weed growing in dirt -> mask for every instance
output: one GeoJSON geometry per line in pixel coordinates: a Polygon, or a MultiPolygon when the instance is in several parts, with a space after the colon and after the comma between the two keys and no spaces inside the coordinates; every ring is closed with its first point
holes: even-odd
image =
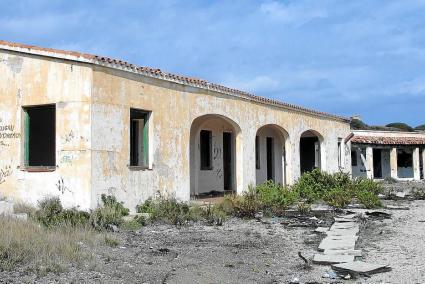
{"type": "Polygon", "coordinates": [[[125,208],[122,203],[118,202],[115,197],[102,194],[101,198],[103,205],[93,211],[90,215],[90,223],[95,229],[100,230],[107,229],[111,225],[120,226],[123,222],[122,217],[129,215],[129,209],[125,208]]]}
{"type": "Polygon", "coordinates": [[[81,225],[83,226],[87,224],[90,218],[90,214],[84,211],[80,211],[75,209],[68,209],[64,210],[61,203],[60,199],[57,197],[47,197],[39,202],[39,210],[35,211],[34,215],[36,220],[48,228],[52,228],[58,226],[77,226],[81,225]]]}
{"type": "Polygon", "coordinates": [[[162,197],[154,200],[153,199],[149,199],[142,204],[136,207],[136,211],[139,213],[150,213],[150,220],[153,222],[159,222],[168,223],[176,225],[183,225],[190,221],[196,221],[199,216],[195,209],[191,209],[189,205],[185,203],[178,201],[174,199],[169,199],[162,197]]]}

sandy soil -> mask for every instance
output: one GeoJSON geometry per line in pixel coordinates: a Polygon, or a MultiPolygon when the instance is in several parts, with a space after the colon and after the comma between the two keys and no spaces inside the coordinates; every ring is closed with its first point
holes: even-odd
{"type": "MultiPolygon", "coordinates": [[[[93,256],[90,264],[84,267],[71,266],[68,271],[59,275],[51,274],[43,277],[17,269],[9,272],[0,272],[0,283],[182,283],[288,283],[296,277],[303,283],[425,283],[425,201],[396,201],[397,204],[409,205],[410,210],[386,210],[393,215],[391,219],[382,220],[370,219],[362,222],[360,236],[357,247],[363,251],[364,261],[387,264],[393,268],[391,272],[374,275],[370,278],[361,278],[354,280],[331,280],[322,277],[331,267],[314,265],[308,270],[297,255],[299,250],[308,258],[312,258],[322,237],[313,232],[316,227],[289,227],[291,219],[268,219],[264,221],[231,219],[220,227],[209,226],[197,224],[190,226],[178,227],[166,225],[154,225],[143,228],[139,231],[114,233],[121,240],[117,248],[96,248],[87,252],[93,256]]],[[[330,216],[322,217],[321,226],[330,225],[330,216]]]]}
{"type": "Polygon", "coordinates": [[[389,264],[392,268],[391,272],[373,275],[370,279],[363,280],[363,283],[425,283],[425,201],[414,201],[410,202],[396,202],[399,204],[408,205],[411,210],[385,210],[385,212],[392,214],[392,218],[379,221],[367,221],[361,230],[361,238],[357,246],[362,249],[364,257],[367,262],[371,262],[389,264]]]}

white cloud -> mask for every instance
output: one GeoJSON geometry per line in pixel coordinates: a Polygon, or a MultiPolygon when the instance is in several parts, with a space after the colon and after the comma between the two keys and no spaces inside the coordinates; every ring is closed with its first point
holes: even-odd
{"type": "Polygon", "coordinates": [[[328,14],[326,9],[322,6],[317,5],[318,1],[296,1],[292,3],[284,3],[276,1],[272,1],[261,4],[260,11],[268,16],[272,19],[283,23],[290,24],[297,26],[301,26],[309,22],[314,19],[321,18],[326,18],[328,14]]]}
{"type": "Polygon", "coordinates": [[[231,87],[235,88],[255,94],[260,93],[264,93],[271,92],[277,90],[280,86],[280,82],[266,75],[260,75],[253,78],[247,79],[241,79],[234,76],[230,75],[228,79],[225,79],[225,84],[231,87]]]}

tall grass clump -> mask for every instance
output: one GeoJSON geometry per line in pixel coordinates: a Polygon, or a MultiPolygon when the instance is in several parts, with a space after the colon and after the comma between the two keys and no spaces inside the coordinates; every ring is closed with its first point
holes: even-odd
{"type": "Polygon", "coordinates": [[[93,246],[102,242],[102,238],[93,230],[88,227],[79,227],[61,226],[53,228],[48,228],[44,226],[40,226],[35,220],[23,221],[4,217],[0,217],[0,270],[10,270],[19,265],[38,274],[55,273],[59,273],[65,270],[70,265],[78,265],[90,260],[90,256],[86,254],[84,246],[93,246]]]}

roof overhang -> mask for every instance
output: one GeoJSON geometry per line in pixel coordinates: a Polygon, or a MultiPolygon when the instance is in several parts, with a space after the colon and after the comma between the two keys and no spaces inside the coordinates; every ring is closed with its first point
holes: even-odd
{"type": "Polygon", "coordinates": [[[125,61],[111,58],[84,53],[48,48],[44,48],[35,46],[9,42],[0,40],[0,50],[5,50],[22,53],[67,60],[85,63],[121,70],[175,83],[193,87],[212,91],[262,104],[271,105],[280,108],[306,114],[347,123],[351,120],[345,117],[331,114],[310,109],[291,104],[254,95],[246,92],[216,84],[200,79],[183,76],[165,72],[159,69],[134,65],[125,61]]]}

